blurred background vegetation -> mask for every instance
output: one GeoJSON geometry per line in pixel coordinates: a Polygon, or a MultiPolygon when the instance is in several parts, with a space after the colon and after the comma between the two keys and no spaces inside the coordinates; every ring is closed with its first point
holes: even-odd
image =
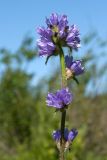
{"type": "MultiPolygon", "coordinates": [[[[30,63],[34,60],[36,64],[36,59],[39,61],[37,50],[32,47],[33,41],[34,40],[30,37],[24,39],[17,51],[13,53],[5,48],[0,48],[0,64],[1,68],[0,75],[0,160],[48,160],[58,160],[58,152],[55,144],[51,136],[53,130],[57,129],[60,125],[59,123],[60,117],[60,113],[55,113],[54,109],[46,107],[45,98],[48,91],[54,91],[60,87],[60,72],[59,68],[55,69],[49,76],[45,76],[35,85],[32,81],[34,77],[38,77],[38,74],[31,73],[27,72],[26,68],[29,68],[30,63]]],[[[102,40],[96,32],[92,32],[84,36],[82,41],[85,52],[82,55],[82,57],[86,70],[84,75],[79,77],[80,84],[79,86],[72,81],[73,80],[69,81],[69,86],[74,94],[74,100],[68,110],[67,121],[66,126],[70,128],[74,127],[78,129],[79,133],[71,148],[71,150],[68,154],[68,160],[107,160],[107,98],[107,54],[106,50],[107,44],[107,40],[102,40]]],[[[35,65],[38,69],[39,71],[39,66],[35,65]]],[[[51,58],[49,63],[52,63],[51,58]]],[[[75,54],[76,56],[79,54],[75,54]]],[[[54,63],[55,65],[55,58],[54,63]]]]}

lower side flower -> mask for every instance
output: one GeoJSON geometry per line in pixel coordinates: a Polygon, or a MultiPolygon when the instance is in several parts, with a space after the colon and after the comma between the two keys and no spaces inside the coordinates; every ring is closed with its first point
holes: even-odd
{"type": "MultiPolygon", "coordinates": [[[[65,150],[69,149],[70,145],[73,141],[77,135],[78,133],[79,132],[75,129],[71,129],[70,131],[66,128],[65,127],[64,134],[65,148],[65,150]]],[[[53,138],[55,141],[57,145],[58,149],[60,149],[60,144],[61,134],[61,130],[60,130],[53,131],[53,135],[52,133],[53,138]]]]}

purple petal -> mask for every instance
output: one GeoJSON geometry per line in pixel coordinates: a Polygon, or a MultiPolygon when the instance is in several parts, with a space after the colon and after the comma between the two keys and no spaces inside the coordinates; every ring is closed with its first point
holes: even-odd
{"type": "Polygon", "coordinates": [[[53,131],[52,135],[54,140],[57,141],[59,141],[61,137],[61,133],[60,130],[55,130],[57,131],[53,131]]]}
{"type": "Polygon", "coordinates": [[[73,141],[77,135],[78,133],[79,132],[75,129],[73,129],[69,132],[68,137],[68,141],[73,141]]]}
{"type": "Polygon", "coordinates": [[[80,36],[78,28],[77,29],[76,25],[72,25],[68,32],[68,37],[67,35],[66,41],[68,45],[69,46],[74,49],[78,49],[80,46],[80,41],[79,34],[80,36]]]}
{"type": "Polygon", "coordinates": [[[83,73],[84,73],[84,66],[83,68],[80,60],[76,60],[78,61],[74,61],[72,64],[71,69],[74,73],[75,75],[79,75],[83,73]]]}
{"type": "Polygon", "coordinates": [[[71,67],[73,61],[73,57],[71,56],[67,56],[69,55],[65,56],[65,59],[66,67],[69,68],[71,67]]]}

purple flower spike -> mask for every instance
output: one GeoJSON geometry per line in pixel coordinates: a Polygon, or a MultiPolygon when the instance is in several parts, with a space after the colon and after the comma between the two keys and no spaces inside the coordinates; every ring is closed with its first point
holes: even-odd
{"type": "Polygon", "coordinates": [[[71,77],[69,76],[75,75],[73,76],[77,76],[83,73],[84,71],[84,67],[82,65],[82,61],[80,60],[73,61],[73,57],[72,56],[70,57],[71,56],[66,56],[65,59],[65,61],[67,69],[67,75],[69,79],[71,77]],[[69,75],[68,76],[68,74],[69,74],[69,75]]]}
{"type": "Polygon", "coordinates": [[[64,88],[64,89],[59,90],[55,93],[48,93],[48,95],[46,101],[47,105],[50,106],[54,107],[58,109],[64,108],[65,106],[69,105],[72,101],[73,97],[72,93],[69,92],[68,88],[64,88]]]}
{"type": "Polygon", "coordinates": [[[68,141],[73,141],[77,135],[78,133],[79,132],[75,129],[73,129],[69,132],[68,137],[68,141]]]}
{"type": "Polygon", "coordinates": [[[80,46],[80,39],[79,34],[80,36],[79,31],[76,25],[72,25],[70,29],[69,27],[68,35],[66,39],[66,41],[69,47],[73,48],[71,49],[76,49],[77,50],[80,46]]]}

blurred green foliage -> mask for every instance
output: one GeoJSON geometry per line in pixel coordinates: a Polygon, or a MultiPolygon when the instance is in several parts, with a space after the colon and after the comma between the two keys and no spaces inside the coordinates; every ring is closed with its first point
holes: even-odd
{"type": "MultiPolygon", "coordinates": [[[[55,143],[52,139],[51,134],[53,130],[59,128],[60,115],[59,113],[55,113],[54,109],[46,107],[45,100],[48,91],[54,90],[60,87],[60,71],[59,69],[52,74],[49,78],[44,77],[40,81],[35,87],[31,82],[35,74],[29,74],[23,66],[29,67],[29,64],[33,61],[38,58],[36,50],[32,48],[33,38],[26,38],[22,43],[18,50],[14,54],[5,49],[0,49],[0,64],[2,68],[0,78],[0,160],[48,160],[58,160],[58,152],[55,143]]],[[[107,129],[106,125],[107,121],[107,101],[106,103],[107,94],[97,95],[96,93],[92,98],[90,94],[88,97],[84,96],[84,92],[89,81],[91,76],[95,76],[96,68],[93,69],[93,64],[82,77],[79,77],[80,85],[78,86],[73,82],[69,81],[69,87],[71,87],[75,97],[73,103],[69,106],[68,110],[66,126],[70,128],[74,127],[78,128],[79,132],[78,136],[71,147],[71,151],[67,153],[68,160],[107,160],[107,129]]],[[[91,44],[97,35],[93,32],[88,36],[85,37],[83,41],[85,46],[88,45],[85,56],[83,57],[85,65],[90,62],[96,57],[93,53],[93,48],[91,44]]],[[[106,43],[100,39],[98,42],[101,47],[105,45],[106,43]]],[[[104,72],[101,71],[100,77],[104,72]]],[[[106,69],[102,68],[104,71],[106,69]]],[[[36,60],[35,63],[36,66],[36,60]]]]}

